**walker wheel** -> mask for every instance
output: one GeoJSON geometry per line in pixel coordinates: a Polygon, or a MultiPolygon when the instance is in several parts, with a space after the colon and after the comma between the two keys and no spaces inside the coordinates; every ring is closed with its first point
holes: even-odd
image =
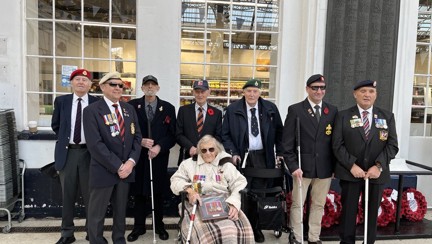
{"type": "Polygon", "coordinates": [[[276,238],[280,238],[282,235],[282,231],[278,230],[274,230],[274,234],[276,238]]]}

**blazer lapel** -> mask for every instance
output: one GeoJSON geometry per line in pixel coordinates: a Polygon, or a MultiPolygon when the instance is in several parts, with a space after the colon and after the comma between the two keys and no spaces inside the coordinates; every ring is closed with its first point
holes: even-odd
{"type": "Polygon", "coordinates": [[[67,124],[67,128],[71,128],[71,116],[72,108],[73,98],[73,94],[70,94],[66,99],[64,106],[64,110],[67,124]]]}
{"type": "Polygon", "coordinates": [[[371,128],[370,129],[370,134],[369,134],[370,136],[369,141],[371,141],[373,137],[377,136],[376,130],[377,132],[377,130],[375,122],[375,118],[380,118],[380,114],[381,115],[379,110],[374,107],[372,113],[373,111],[372,117],[372,121],[370,121],[371,128]]]}
{"type": "Polygon", "coordinates": [[[314,111],[310,105],[309,100],[308,102],[307,97],[303,102],[303,106],[305,115],[311,123],[316,130],[318,126],[318,122],[315,116],[315,115],[314,111]]]}

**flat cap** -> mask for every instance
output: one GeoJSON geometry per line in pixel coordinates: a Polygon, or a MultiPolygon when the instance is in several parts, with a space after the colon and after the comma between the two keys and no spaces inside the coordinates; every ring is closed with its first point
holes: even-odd
{"type": "Polygon", "coordinates": [[[207,90],[209,89],[209,85],[207,80],[198,80],[194,81],[193,86],[194,91],[196,89],[207,90]]]}
{"type": "Polygon", "coordinates": [[[354,90],[356,90],[363,87],[371,87],[376,88],[377,84],[377,82],[372,80],[365,80],[361,81],[358,81],[355,85],[353,89],[354,90]]]}
{"type": "Polygon", "coordinates": [[[76,76],[84,76],[88,78],[89,79],[91,79],[91,74],[88,70],[84,69],[78,69],[74,71],[73,71],[70,76],[70,81],[76,76]]]}
{"type": "Polygon", "coordinates": [[[306,85],[308,86],[315,82],[325,82],[324,76],[320,74],[315,74],[311,76],[307,81],[306,85]]]}
{"type": "Polygon", "coordinates": [[[103,84],[108,81],[112,79],[117,79],[122,80],[119,72],[113,72],[109,73],[104,76],[103,76],[99,82],[99,84],[103,84]]]}
{"type": "Polygon", "coordinates": [[[155,76],[151,75],[148,75],[144,77],[142,81],[142,85],[143,85],[147,82],[149,81],[153,81],[154,82],[158,85],[158,80],[155,76]]]}
{"type": "Polygon", "coordinates": [[[261,89],[260,88],[262,87],[262,83],[261,80],[253,78],[251,79],[249,79],[244,85],[242,89],[244,89],[248,87],[253,87],[261,89]]]}

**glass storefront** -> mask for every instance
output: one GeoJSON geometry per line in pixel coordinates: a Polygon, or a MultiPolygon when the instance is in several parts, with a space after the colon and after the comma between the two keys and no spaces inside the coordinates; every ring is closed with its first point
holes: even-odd
{"type": "Polygon", "coordinates": [[[26,82],[26,101],[28,120],[36,120],[40,126],[50,127],[54,100],[56,96],[70,93],[69,74],[77,68],[84,68],[92,72],[93,84],[90,92],[97,96],[101,94],[98,84],[99,79],[107,72],[117,71],[121,73],[122,77],[126,84],[124,92],[124,100],[128,100],[131,96],[135,95],[136,67],[136,1],[107,0],[27,0],[26,5],[26,82]]]}
{"type": "Polygon", "coordinates": [[[231,102],[237,100],[242,97],[242,86],[249,78],[257,78],[263,81],[262,97],[275,101],[275,86],[278,67],[279,21],[279,1],[248,0],[214,1],[210,0],[200,1],[182,0],[181,37],[181,58],[180,101],[181,106],[193,102],[192,89],[193,80],[204,79],[208,80],[211,89],[210,102],[221,108],[228,106],[231,102]]]}

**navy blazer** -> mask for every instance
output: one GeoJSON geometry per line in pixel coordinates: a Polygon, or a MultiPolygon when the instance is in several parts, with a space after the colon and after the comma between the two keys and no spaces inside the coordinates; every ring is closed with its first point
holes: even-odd
{"type": "MultiPolygon", "coordinates": [[[[71,118],[73,98],[73,94],[70,94],[57,97],[54,102],[54,109],[52,119],[51,126],[53,130],[57,135],[57,139],[55,147],[55,152],[54,156],[55,160],[55,169],[58,171],[62,170],[65,166],[69,143],[70,139],[71,129],[71,118]]],[[[98,98],[90,95],[88,95],[89,103],[90,104],[99,100],[98,98]]]]}
{"type": "Polygon", "coordinates": [[[394,115],[390,112],[374,106],[373,110],[369,140],[366,140],[365,134],[363,126],[356,126],[352,124],[353,120],[362,118],[356,105],[346,110],[339,112],[336,118],[333,139],[333,148],[337,161],[335,172],[335,177],[343,180],[352,181],[359,181],[364,180],[355,178],[350,171],[355,162],[361,168],[366,171],[378,162],[382,165],[383,171],[378,179],[371,179],[370,183],[382,184],[390,181],[390,176],[389,167],[390,161],[394,158],[398,151],[398,145],[394,115]],[[386,121],[386,128],[377,128],[382,126],[376,124],[376,120],[386,121]]]}
{"type": "MultiPolygon", "coordinates": [[[[135,111],[132,106],[124,102],[119,102],[122,109],[125,129],[125,139],[123,143],[119,135],[113,136],[110,130],[110,125],[106,124],[103,116],[111,113],[110,109],[104,99],[100,100],[84,108],[84,130],[86,134],[87,147],[91,155],[90,172],[90,180],[89,185],[93,188],[113,186],[121,180],[117,173],[122,164],[130,158],[134,159],[137,164],[141,150],[141,132],[138,123],[138,118],[135,111]]],[[[133,182],[135,179],[135,169],[123,182],[133,182]]]]}
{"type": "Polygon", "coordinates": [[[207,111],[204,123],[203,128],[200,135],[198,135],[196,118],[197,116],[195,107],[195,103],[192,104],[181,106],[178,113],[176,127],[176,137],[177,143],[181,146],[179,158],[179,161],[190,157],[189,151],[192,146],[196,147],[199,140],[205,135],[211,135],[221,142],[222,120],[222,111],[212,106],[207,103],[207,111]]]}
{"type": "Polygon", "coordinates": [[[298,138],[297,117],[299,120],[300,128],[300,137],[301,165],[303,173],[303,177],[310,178],[320,178],[320,179],[332,177],[334,171],[335,159],[332,149],[332,134],[334,125],[334,121],[337,111],[336,107],[323,101],[322,105],[320,121],[318,122],[315,116],[314,110],[311,106],[307,98],[303,101],[289,106],[287,116],[284,124],[283,141],[283,152],[285,161],[291,173],[299,168],[298,152],[297,148],[298,144],[298,138]]]}

